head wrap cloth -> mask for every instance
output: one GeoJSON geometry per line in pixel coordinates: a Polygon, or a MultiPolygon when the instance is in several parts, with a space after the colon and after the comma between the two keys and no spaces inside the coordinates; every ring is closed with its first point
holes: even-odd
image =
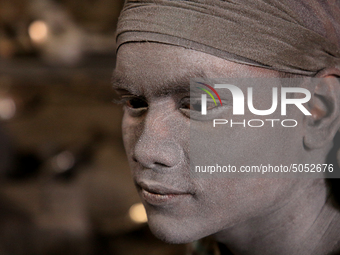
{"type": "Polygon", "coordinates": [[[236,62],[287,72],[306,75],[312,75],[326,68],[333,67],[340,68],[340,1],[332,0],[190,0],[127,0],[119,20],[117,30],[117,51],[122,44],[132,42],[155,42],[179,46],[203,52],[236,62]]]}

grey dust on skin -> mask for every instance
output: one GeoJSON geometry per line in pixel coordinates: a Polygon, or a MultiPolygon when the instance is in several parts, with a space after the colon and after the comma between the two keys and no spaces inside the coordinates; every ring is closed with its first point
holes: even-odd
{"type": "MultiPolygon", "coordinates": [[[[267,77],[272,78],[279,77],[280,72],[231,62],[211,55],[174,46],[152,43],[129,43],[121,46],[117,56],[117,64],[114,74],[114,86],[124,104],[123,135],[126,150],[133,178],[147,212],[149,225],[154,234],[165,241],[175,243],[187,243],[211,235],[218,241],[226,245],[233,254],[327,254],[339,250],[340,222],[340,214],[331,204],[328,198],[327,188],[323,179],[259,178],[239,179],[217,178],[191,178],[189,167],[189,127],[190,123],[210,136],[216,135],[206,122],[191,122],[187,113],[193,110],[185,99],[189,97],[190,78],[205,77],[221,78],[226,77],[267,77]]],[[[332,145],[332,139],[339,128],[340,86],[332,73],[323,72],[327,82],[321,89],[318,85],[308,88],[313,97],[306,107],[314,114],[305,117],[298,109],[289,111],[290,117],[302,124],[294,128],[294,132],[282,128],[240,129],[221,129],[218,139],[224,139],[226,143],[221,143],[221,150],[233,165],[251,165],[257,162],[266,162],[288,164],[292,162],[307,163],[324,163],[326,156],[332,145]]],[[[258,89],[256,95],[267,107],[271,105],[271,91],[258,89]]],[[[244,118],[251,118],[250,113],[246,112],[244,118]]]]}

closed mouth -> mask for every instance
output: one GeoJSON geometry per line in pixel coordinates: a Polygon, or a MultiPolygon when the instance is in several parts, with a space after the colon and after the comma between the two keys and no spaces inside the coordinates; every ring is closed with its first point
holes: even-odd
{"type": "Polygon", "coordinates": [[[168,187],[167,185],[159,183],[151,182],[152,181],[146,182],[140,181],[142,182],[136,182],[136,185],[138,189],[147,191],[148,193],[156,195],[187,195],[191,193],[184,190],[183,190],[171,187],[168,187]]]}
{"type": "Polygon", "coordinates": [[[156,205],[160,205],[171,201],[176,198],[179,198],[191,195],[191,193],[180,189],[178,189],[161,184],[150,181],[146,182],[136,182],[137,189],[139,190],[143,199],[150,204],[156,205]]]}

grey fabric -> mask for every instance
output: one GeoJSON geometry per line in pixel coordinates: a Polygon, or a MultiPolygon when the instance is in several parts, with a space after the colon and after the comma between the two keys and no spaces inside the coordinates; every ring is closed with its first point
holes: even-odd
{"type": "Polygon", "coordinates": [[[127,0],[119,20],[117,30],[117,51],[122,44],[132,42],[156,42],[180,46],[214,55],[232,61],[298,74],[312,75],[328,67],[340,67],[340,1],[330,0],[235,0],[231,1],[223,0],[127,0]]]}

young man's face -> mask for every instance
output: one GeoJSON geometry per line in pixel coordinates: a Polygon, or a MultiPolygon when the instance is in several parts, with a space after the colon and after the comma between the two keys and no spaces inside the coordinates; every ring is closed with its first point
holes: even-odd
{"type": "MultiPolygon", "coordinates": [[[[190,79],[199,76],[211,78],[238,77],[279,77],[276,71],[238,64],[213,56],[179,47],[153,43],[130,43],[121,46],[118,52],[115,74],[116,80],[115,87],[122,96],[124,103],[123,136],[127,154],[135,183],[147,212],[150,228],[158,237],[170,242],[189,242],[226,229],[238,223],[264,216],[281,207],[304,187],[298,179],[264,179],[196,178],[190,177],[189,160],[189,130],[190,120],[188,112],[193,110],[188,102],[190,79]]],[[[293,129],[267,126],[262,128],[220,128],[218,135],[211,127],[211,123],[196,121],[191,124],[212,139],[223,140],[220,149],[231,164],[238,167],[242,165],[269,164],[274,165],[300,163],[304,156],[303,141],[303,124],[293,129]]],[[[260,106],[267,110],[271,105],[271,90],[259,87],[254,90],[254,97],[261,98],[260,106]]],[[[287,118],[295,118],[299,123],[303,123],[303,114],[298,110],[293,110],[287,118]]],[[[254,120],[254,115],[248,112],[241,118],[254,120]]],[[[282,118],[279,111],[273,117],[282,118]]],[[[230,119],[231,115],[226,112],[225,119],[230,119]]],[[[265,119],[265,116],[256,116],[255,119],[265,119]]],[[[247,88],[240,88],[245,92],[247,88]]]]}

